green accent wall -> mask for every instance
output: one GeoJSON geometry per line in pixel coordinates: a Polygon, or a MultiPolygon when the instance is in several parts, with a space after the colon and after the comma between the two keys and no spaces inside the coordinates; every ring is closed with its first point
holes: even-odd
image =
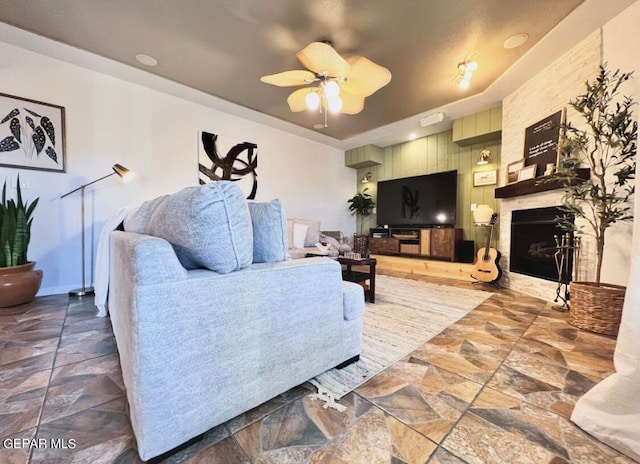
{"type": "MultiPolygon", "coordinates": [[[[498,203],[494,196],[494,189],[500,185],[499,172],[497,185],[473,187],[473,173],[479,171],[487,171],[499,169],[500,164],[501,146],[500,137],[478,143],[461,146],[452,141],[452,130],[384,148],[382,163],[358,169],[357,191],[365,189],[377,201],[377,181],[427,174],[452,170],[458,170],[458,191],[456,227],[463,229],[463,239],[476,241],[476,250],[485,245],[487,228],[474,226],[471,204],[487,204],[498,213],[498,203]],[[475,164],[480,157],[480,152],[486,148],[491,151],[489,164],[482,166],[475,164]],[[365,184],[360,182],[367,172],[371,172],[371,181],[365,184]]],[[[365,219],[363,224],[358,218],[357,230],[367,231],[378,224],[375,214],[365,219]]],[[[361,147],[345,152],[345,160],[353,159],[358,150],[363,151],[361,147]]],[[[498,242],[498,228],[495,227],[491,245],[495,247],[498,242]]]]}

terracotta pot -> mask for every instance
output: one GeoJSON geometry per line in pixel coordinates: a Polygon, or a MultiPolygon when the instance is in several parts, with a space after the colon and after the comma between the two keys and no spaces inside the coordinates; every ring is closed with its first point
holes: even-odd
{"type": "Polygon", "coordinates": [[[22,304],[33,300],[41,285],[43,270],[34,270],[35,262],[29,262],[23,265],[0,268],[0,308],[22,304]]]}
{"type": "Polygon", "coordinates": [[[594,282],[570,282],[570,306],[569,323],[578,328],[601,334],[617,336],[622,315],[626,287],[609,284],[598,284],[594,282]]]}

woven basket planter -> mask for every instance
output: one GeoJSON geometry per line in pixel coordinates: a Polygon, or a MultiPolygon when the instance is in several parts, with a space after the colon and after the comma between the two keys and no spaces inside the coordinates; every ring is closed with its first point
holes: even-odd
{"type": "Polygon", "coordinates": [[[626,287],[609,284],[597,284],[593,282],[570,282],[570,306],[569,323],[578,328],[601,334],[617,336],[621,319],[626,287]]]}

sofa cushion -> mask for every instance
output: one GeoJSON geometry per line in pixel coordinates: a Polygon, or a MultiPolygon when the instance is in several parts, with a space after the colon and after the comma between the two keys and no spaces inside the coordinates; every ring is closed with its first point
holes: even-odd
{"type": "Polygon", "coordinates": [[[308,225],[299,223],[293,223],[293,248],[295,249],[304,248],[305,242],[305,237],[308,229],[308,225]]]}
{"type": "Polygon", "coordinates": [[[154,199],[146,201],[139,207],[129,212],[123,220],[123,227],[125,231],[142,234],[148,234],[148,225],[151,212],[157,204],[163,201],[169,195],[164,195],[154,199]]]}
{"type": "Polygon", "coordinates": [[[280,199],[275,199],[270,202],[262,203],[251,202],[248,204],[253,228],[253,263],[259,263],[275,262],[287,260],[288,256],[287,229],[286,218],[280,199]]]}
{"type": "Polygon", "coordinates": [[[294,223],[304,224],[308,226],[304,241],[304,247],[313,247],[319,241],[320,235],[320,221],[316,220],[294,219],[288,219],[287,224],[289,247],[294,249],[293,242],[293,227],[294,223]]]}
{"type": "Polygon", "coordinates": [[[251,219],[247,203],[240,188],[231,181],[218,181],[195,187],[189,187],[159,200],[152,204],[148,225],[148,234],[163,238],[172,244],[181,263],[186,269],[205,268],[221,273],[229,273],[251,264],[253,257],[253,236],[251,219]]]}

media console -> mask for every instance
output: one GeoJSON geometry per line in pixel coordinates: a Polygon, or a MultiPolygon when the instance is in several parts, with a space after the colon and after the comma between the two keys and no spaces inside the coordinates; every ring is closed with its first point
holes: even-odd
{"type": "Polygon", "coordinates": [[[370,229],[369,240],[369,252],[375,254],[404,256],[440,259],[454,261],[456,254],[456,241],[462,240],[462,229],[447,227],[435,227],[431,228],[417,227],[390,227],[388,228],[378,228],[370,229]]]}

